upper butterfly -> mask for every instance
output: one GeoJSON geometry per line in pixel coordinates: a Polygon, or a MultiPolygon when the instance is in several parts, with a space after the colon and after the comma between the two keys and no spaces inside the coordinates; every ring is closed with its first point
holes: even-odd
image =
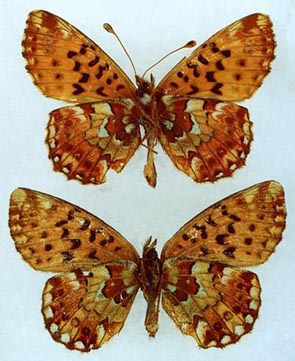
{"type": "Polygon", "coordinates": [[[95,43],[66,21],[46,11],[39,10],[29,13],[23,41],[23,55],[27,62],[27,69],[39,89],[48,97],[79,104],[58,109],[50,113],[47,138],[49,153],[56,170],[63,172],[70,179],[77,179],[84,183],[105,183],[107,170],[114,169],[117,173],[122,170],[142,142],[146,139],[148,152],[144,174],[149,184],[154,187],[156,183],[156,172],[153,159],[155,145],[158,140],[177,168],[198,182],[213,181],[230,175],[244,164],[252,142],[251,122],[246,108],[231,103],[249,98],[261,84],[264,78],[270,72],[270,64],[274,57],[275,42],[271,21],[267,15],[253,14],[236,21],[214,35],[175,66],[155,88],[153,75],[148,81],[136,75],[136,87],[118,65],[95,43]],[[140,125],[146,130],[143,138],[140,132],[140,125]]]}

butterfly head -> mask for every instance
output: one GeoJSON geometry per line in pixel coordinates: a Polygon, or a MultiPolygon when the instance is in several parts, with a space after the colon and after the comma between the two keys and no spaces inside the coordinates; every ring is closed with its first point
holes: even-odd
{"type": "Polygon", "coordinates": [[[136,75],[136,83],[138,88],[137,89],[136,94],[140,102],[144,105],[150,103],[151,99],[151,94],[153,93],[155,86],[155,80],[152,74],[150,76],[150,80],[147,80],[140,76],[136,75]]]}

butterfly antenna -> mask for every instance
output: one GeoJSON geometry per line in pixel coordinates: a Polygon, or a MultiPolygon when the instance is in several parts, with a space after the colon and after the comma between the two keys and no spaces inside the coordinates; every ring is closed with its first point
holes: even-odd
{"type": "Polygon", "coordinates": [[[136,73],[137,74],[135,66],[129,54],[121,40],[117,34],[114,30],[112,26],[108,23],[104,23],[103,26],[106,31],[114,35],[118,41],[128,58],[132,66],[135,75],[136,77],[136,73]]]}
{"type": "Polygon", "coordinates": [[[148,68],[144,73],[142,76],[142,78],[144,78],[147,72],[148,72],[157,65],[165,59],[171,55],[183,49],[187,48],[191,48],[196,46],[196,41],[192,40],[182,46],[170,52],[164,56],[155,63],[148,68]]]}

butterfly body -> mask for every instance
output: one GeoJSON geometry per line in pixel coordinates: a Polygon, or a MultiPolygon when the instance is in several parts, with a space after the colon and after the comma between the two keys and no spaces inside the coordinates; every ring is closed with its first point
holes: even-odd
{"type": "Polygon", "coordinates": [[[150,336],[154,337],[158,329],[158,319],[159,307],[161,292],[161,284],[162,272],[160,260],[158,256],[157,252],[155,248],[157,241],[151,242],[151,237],[146,243],[143,249],[143,254],[139,264],[139,273],[141,282],[141,288],[147,303],[147,308],[145,321],[145,325],[146,329],[150,336]]]}
{"type": "Polygon", "coordinates": [[[253,14],[239,20],[221,30],[192,52],[190,56],[183,58],[156,86],[153,75],[148,80],[136,75],[136,87],[125,73],[102,49],[84,34],[64,20],[46,11],[38,10],[29,14],[23,41],[23,55],[27,62],[26,68],[33,78],[35,84],[46,96],[77,104],[50,112],[46,142],[49,147],[49,156],[53,162],[55,170],[61,171],[70,179],[76,179],[84,183],[100,184],[105,182],[107,170],[121,171],[138,148],[145,140],[148,151],[144,174],[149,184],[155,187],[157,175],[154,163],[155,145],[159,142],[177,168],[197,182],[213,181],[230,175],[244,164],[252,141],[251,123],[247,109],[233,103],[249,98],[261,84],[270,69],[270,64],[274,57],[275,42],[271,21],[267,15],[253,14]],[[144,135],[141,135],[140,127],[144,129],[144,135]]]}
{"type": "Polygon", "coordinates": [[[257,318],[261,302],[260,296],[261,286],[255,273],[240,268],[262,264],[268,259],[281,239],[285,223],[286,213],[283,188],[276,181],[267,181],[238,192],[218,202],[191,219],[165,243],[160,256],[156,252],[156,241],[149,240],[145,243],[141,258],[132,245],[118,232],[100,219],[79,207],[55,197],[25,188],[18,188],[12,193],[10,203],[9,226],[17,249],[27,263],[37,270],[60,273],[47,281],[42,295],[42,311],[46,327],[54,339],[69,348],[86,352],[100,347],[122,329],[138,290],[142,289],[147,305],[145,326],[149,336],[155,336],[158,329],[159,302],[183,334],[191,335],[201,348],[224,347],[236,342],[244,335],[250,332],[257,318]]]}

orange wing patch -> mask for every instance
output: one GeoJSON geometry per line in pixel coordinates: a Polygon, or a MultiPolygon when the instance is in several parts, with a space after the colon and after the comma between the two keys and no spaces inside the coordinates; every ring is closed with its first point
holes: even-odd
{"type": "Polygon", "coordinates": [[[261,288],[257,276],[252,272],[238,268],[258,265],[266,261],[280,242],[285,225],[286,212],[283,187],[274,180],[258,184],[228,197],[211,206],[184,225],[165,245],[159,258],[156,249],[156,241],[147,240],[141,259],[133,246],[120,234],[101,220],[82,209],[58,198],[28,189],[19,188],[12,193],[10,204],[9,225],[17,250],[32,267],[38,270],[62,273],[49,279],[44,288],[42,299],[42,311],[46,327],[55,340],[64,344],[67,348],[86,352],[100,347],[122,329],[137,292],[140,287],[147,302],[145,326],[150,336],[155,336],[158,330],[158,319],[160,298],[166,313],[170,316],[182,333],[192,336],[201,348],[222,347],[235,343],[244,335],[251,331],[257,318],[261,302],[260,297],[261,288]]]}
{"type": "Polygon", "coordinates": [[[74,106],[56,110],[50,114],[47,141],[49,148],[49,156],[53,162],[54,169],[63,173],[70,179],[75,179],[83,183],[101,184],[106,181],[106,174],[111,169],[121,172],[138,147],[146,140],[148,152],[144,175],[149,184],[155,188],[157,176],[154,160],[154,147],[159,142],[176,167],[197,182],[212,182],[220,178],[231,176],[234,171],[244,165],[249,152],[252,139],[251,124],[247,110],[230,102],[247,99],[257,90],[268,73],[274,56],[275,41],[271,21],[267,15],[253,14],[236,21],[214,35],[177,64],[155,88],[153,76],[149,82],[136,74],[136,87],[119,66],[96,44],[76,28],[64,20],[45,11],[33,11],[28,17],[23,42],[23,54],[27,62],[27,69],[36,85],[45,96],[78,104],[74,106]],[[143,135],[138,129],[143,128],[143,135]],[[71,140],[66,139],[71,133],[71,140]]]}
{"type": "Polygon", "coordinates": [[[19,188],[12,193],[10,207],[10,227],[17,249],[23,257],[34,269],[52,272],[66,272],[80,268],[84,271],[90,271],[94,266],[104,262],[123,260],[131,260],[137,264],[139,258],[133,246],[116,231],[104,222],[81,208],[49,195],[23,188],[19,188]]]}
{"type": "Polygon", "coordinates": [[[28,17],[23,42],[23,55],[27,62],[26,68],[31,75],[35,84],[42,92],[46,96],[60,100],[71,102],[83,103],[102,99],[122,97],[129,97],[134,94],[135,88],[131,81],[113,60],[96,44],[84,34],[64,20],[48,12],[40,10],[31,12],[28,17]]]}
{"type": "Polygon", "coordinates": [[[272,28],[272,24],[268,16],[261,14],[252,14],[241,19],[226,27],[215,34],[194,51],[190,56],[185,58],[176,65],[164,78],[158,86],[159,92],[164,94],[187,95],[203,98],[211,98],[229,102],[245,100],[250,97],[260,86],[264,78],[270,71],[270,65],[274,57],[275,42],[272,28]]]}

